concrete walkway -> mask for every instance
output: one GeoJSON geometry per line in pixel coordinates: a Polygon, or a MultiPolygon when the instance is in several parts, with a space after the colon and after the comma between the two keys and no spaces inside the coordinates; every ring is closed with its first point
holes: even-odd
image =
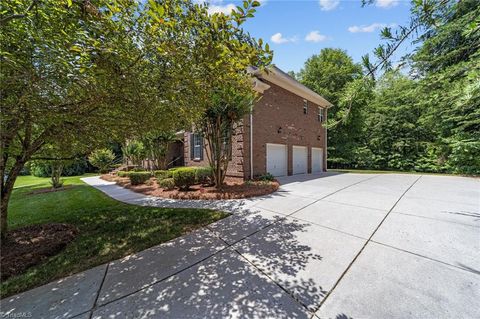
{"type": "Polygon", "coordinates": [[[3,300],[1,306],[3,314],[28,313],[33,318],[335,318],[478,318],[480,311],[480,184],[478,179],[447,176],[335,174],[282,177],[280,190],[274,194],[252,200],[212,201],[187,201],[167,200],[140,195],[94,177],[83,180],[116,199],[132,204],[166,207],[207,207],[234,212],[231,216],[185,236],[116,261],[3,300]]]}

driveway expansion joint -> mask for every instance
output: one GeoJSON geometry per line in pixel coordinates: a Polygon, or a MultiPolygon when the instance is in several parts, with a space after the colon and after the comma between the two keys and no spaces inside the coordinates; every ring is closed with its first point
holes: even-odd
{"type": "Polygon", "coordinates": [[[343,272],[334,285],[326,295],[315,310],[314,313],[318,312],[319,310],[333,292],[338,285],[347,273],[351,268],[355,262],[362,253],[375,234],[389,215],[393,211],[396,206],[410,189],[419,181],[422,176],[421,174],[402,194],[394,204],[383,218],[362,247],[347,267],[343,272]]]}
{"type": "Polygon", "coordinates": [[[370,241],[370,242],[390,248],[396,250],[423,258],[427,259],[431,261],[435,262],[464,271],[480,276],[480,271],[477,271],[459,266],[449,263],[421,254],[417,253],[397,247],[377,241],[373,240],[370,241]]]}

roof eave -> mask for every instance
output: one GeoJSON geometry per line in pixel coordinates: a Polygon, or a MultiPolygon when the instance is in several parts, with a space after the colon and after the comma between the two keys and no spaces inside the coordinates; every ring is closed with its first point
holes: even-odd
{"type": "Polygon", "coordinates": [[[281,70],[275,66],[271,66],[267,70],[263,71],[253,68],[249,68],[248,72],[258,77],[283,88],[318,105],[323,108],[329,108],[334,105],[321,96],[297,81],[281,70]]]}

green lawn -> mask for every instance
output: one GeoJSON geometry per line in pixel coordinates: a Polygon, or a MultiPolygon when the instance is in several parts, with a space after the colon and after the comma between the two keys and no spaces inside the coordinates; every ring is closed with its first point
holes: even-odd
{"type": "Polygon", "coordinates": [[[389,170],[378,170],[356,169],[328,169],[329,172],[355,173],[362,174],[407,174],[428,175],[453,176],[465,176],[460,174],[439,173],[421,172],[411,171],[389,170]]]}
{"type": "Polygon", "coordinates": [[[65,184],[74,186],[63,191],[39,194],[29,194],[32,190],[49,187],[49,179],[29,176],[18,177],[9,207],[9,225],[10,229],[33,224],[53,222],[76,224],[80,232],[78,236],[64,251],[41,264],[31,268],[25,273],[2,282],[0,287],[2,298],[46,283],[51,281],[92,267],[150,247],[174,238],[227,216],[228,214],[222,212],[203,209],[175,209],[144,207],[129,205],[113,200],[94,188],[85,184],[80,180],[80,176],[64,178],[65,184]]]}

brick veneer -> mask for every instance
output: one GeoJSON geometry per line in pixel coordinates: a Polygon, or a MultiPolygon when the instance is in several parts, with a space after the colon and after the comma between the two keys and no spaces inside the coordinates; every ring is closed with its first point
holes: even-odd
{"type": "MultiPolygon", "coordinates": [[[[292,145],[307,146],[308,152],[308,172],[311,173],[311,147],[324,148],[324,159],[323,168],[326,169],[325,154],[325,138],[326,130],[318,120],[318,106],[308,100],[308,114],[303,113],[304,99],[297,95],[274,84],[266,82],[271,86],[264,93],[262,97],[255,105],[253,111],[253,168],[255,177],[266,173],[266,144],[271,143],[287,145],[288,159],[288,174],[291,175],[293,170],[292,145]]],[[[250,178],[250,123],[248,115],[235,129],[232,147],[232,160],[229,165],[228,175],[250,178]]],[[[185,157],[185,165],[190,166],[208,165],[206,154],[203,161],[194,161],[190,159],[190,148],[189,133],[185,133],[184,153],[185,157]]]]}

